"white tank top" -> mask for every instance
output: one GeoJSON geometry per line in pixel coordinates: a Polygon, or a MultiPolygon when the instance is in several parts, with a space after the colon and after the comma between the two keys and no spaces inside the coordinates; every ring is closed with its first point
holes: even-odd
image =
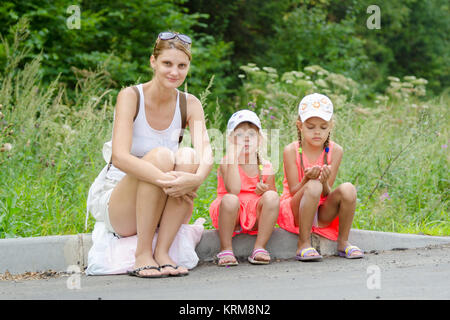
{"type": "MultiPolygon", "coordinates": [[[[130,153],[135,156],[140,158],[153,149],[157,147],[165,147],[175,152],[178,150],[178,146],[182,123],[181,122],[181,114],[179,104],[179,92],[177,89],[177,96],[175,112],[171,123],[166,129],[162,130],[153,129],[149,124],[146,117],[144,96],[142,86],[142,84],[137,85],[140,96],[140,101],[139,110],[133,125],[133,131],[131,151],[130,153]]],[[[106,177],[115,180],[120,180],[127,174],[113,165],[112,164],[106,176],[106,177]]]]}

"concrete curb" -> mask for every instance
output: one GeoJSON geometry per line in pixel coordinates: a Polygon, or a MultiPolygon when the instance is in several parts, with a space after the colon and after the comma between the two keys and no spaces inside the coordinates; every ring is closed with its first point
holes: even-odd
{"type": "MultiPolygon", "coordinates": [[[[91,234],[79,234],[75,235],[4,239],[0,239],[0,274],[7,270],[13,274],[23,273],[29,271],[35,272],[48,270],[67,271],[68,267],[74,265],[79,266],[82,271],[87,265],[87,256],[92,243],[91,234]]],[[[450,237],[441,237],[383,232],[352,229],[350,233],[349,241],[367,252],[374,250],[410,249],[450,243],[450,237]]],[[[272,259],[285,259],[292,258],[295,254],[298,236],[276,227],[267,245],[267,250],[271,253],[272,259]]],[[[219,250],[219,239],[217,230],[205,230],[199,243],[196,248],[200,261],[212,261],[219,250]]],[[[251,252],[256,236],[241,234],[233,238],[233,246],[235,255],[240,259],[246,259],[251,252]]],[[[323,255],[337,255],[336,243],[325,238],[312,234],[312,245],[323,255]]]]}

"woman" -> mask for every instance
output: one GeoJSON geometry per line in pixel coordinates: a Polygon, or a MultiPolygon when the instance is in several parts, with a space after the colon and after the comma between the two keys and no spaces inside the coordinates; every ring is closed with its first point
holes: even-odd
{"type": "Polygon", "coordinates": [[[154,73],[152,80],[137,86],[140,99],[132,87],[125,88],[119,92],[116,105],[112,144],[112,164],[105,177],[119,181],[110,194],[105,223],[110,230],[120,236],[125,237],[137,234],[138,238],[134,269],[128,274],[140,277],[155,277],[187,275],[189,270],[176,264],[169,256],[168,251],[181,224],[189,222],[193,208],[193,200],[196,196],[195,192],[208,175],[212,167],[212,153],[206,129],[204,115],[200,101],[193,95],[187,93],[186,120],[190,130],[194,148],[178,148],[178,140],[181,128],[180,101],[181,92],[176,89],[184,82],[189,69],[191,57],[191,39],[185,35],[169,32],[161,32],[156,41],[150,63],[154,73]],[[159,226],[157,243],[153,252],[152,242],[157,226],[159,226]],[[141,106],[136,107],[138,100],[141,106]]]}

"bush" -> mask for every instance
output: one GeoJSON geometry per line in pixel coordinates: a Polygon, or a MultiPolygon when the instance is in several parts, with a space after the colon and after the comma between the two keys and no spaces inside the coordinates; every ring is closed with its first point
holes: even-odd
{"type": "MultiPolygon", "coordinates": [[[[242,88],[234,104],[221,107],[217,100],[210,103],[212,84],[222,80],[208,76],[209,86],[198,95],[209,111],[207,127],[223,129],[230,113],[243,108],[254,109],[259,115],[265,129],[279,129],[279,135],[270,144],[266,154],[273,162],[282,163],[282,151],[285,145],[296,139],[297,104],[304,95],[316,91],[327,93],[335,105],[335,128],[332,132],[332,139],[344,147],[345,153],[335,185],[349,181],[356,185],[358,192],[358,203],[353,227],[372,230],[446,235],[450,234],[448,152],[450,120],[448,91],[433,99],[425,99],[427,80],[410,76],[402,79],[391,77],[385,80],[392,83],[384,95],[378,95],[375,101],[366,101],[359,82],[343,74],[332,72],[320,65],[313,65],[291,71],[280,72],[272,67],[249,64],[241,67],[242,88]],[[229,115],[220,114],[224,109],[229,115]]],[[[24,46],[28,28],[25,20],[20,20],[10,41],[4,39],[2,47],[6,58],[0,79],[0,238],[24,236],[83,233],[87,192],[94,179],[105,164],[100,151],[103,143],[111,137],[115,91],[108,89],[114,84],[110,74],[103,66],[93,71],[73,68],[77,81],[73,91],[74,99],[64,99],[67,92],[58,75],[48,86],[42,82],[42,55],[29,59],[29,44],[24,46]]],[[[193,218],[205,217],[210,228],[209,205],[216,196],[216,166],[198,191],[193,218]]],[[[283,173],[279,165],[276,180],[278,191],[282,190],[283,173]]],[[[93,227],[93,219],[89,218],[89,228],[93,227]]]]}
{"type": "MultiPolygon", "coordinates": [[[[199,32],[193,33],[194,28],[201,29],[207,26],[198,21],[206,16],[198,13],[190,13],[183,6],[184,0],[167,1],[161,0],[132,0],[124,2],[110,1],[82,1],[78,3],[80,10],[80,29],[68,29],[67,20],[72,14],[66,10],[75,3],[69,0],[53,1],[30,0],[25,3],[13,1],[1,2],[0,11],[8,14],[0,15],[0,33],[11,43],[14,32],[7,35],[8,30],[14,26],[20,18],[26,18],[29,22],[25,44],[29,50],[21,63],[28,62],[41,53],[41,64],[40,73],[45,84],[51,83],[56,77],[60,77],[59,82],[66,86],[65,98],[74,99],[73,89],[78,80],[72,69],[94,71],[101,67],[108,74],[111,82],[107,84],[117,90],[125,86],[147,81],[152,77],[149,60],[158,32],[172,30],[188,34],[193,38],[193,69],[187,81],[189,91],[196,94],[202,91],[205,83],[214,74],[221,77],[228,71],[229,64],[221,62],[227,60],[230,50],[230,44],[199,32]]],[[[228,89],[226,81],[222,81],[214,88],[214,96],[226,95],[228,89]]],[[[0,65],[2,70],[7,58],[4,47],[0,45],[0,65]]]]}

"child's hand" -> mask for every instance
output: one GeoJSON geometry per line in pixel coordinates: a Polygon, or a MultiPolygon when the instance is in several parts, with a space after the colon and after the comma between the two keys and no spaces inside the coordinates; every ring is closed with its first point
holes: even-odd
{"type": "Polygon", "coordinates": [[[323,185],[327,181],[331,174],[331,165],[324,165],[321,169],[321,171],[319,176],[319,180],[323,185]]]}
{"type": "Polygon", "coordinates": [[[264,183],[258,182],[256,186],[256,188],[255,192],[257,195],[261,195],[265,193],[265,192],[269,190],[269,185],[264,183]]]}
{"type": "Polygon", "coordinates": [[[305,176],[310,180],[318,179],[320,175],[321,171],[321,167],[319,166],[313,166],[315,167],[307,168],[305,170],[305,176]]]}

